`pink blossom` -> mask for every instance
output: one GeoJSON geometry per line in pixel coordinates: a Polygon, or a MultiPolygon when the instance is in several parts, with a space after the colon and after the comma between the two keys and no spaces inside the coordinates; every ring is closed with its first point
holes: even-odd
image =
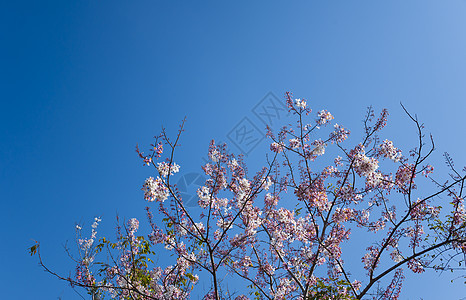
{"type": "Polygon", "coordinates": [[[401,152],[402,151],[398,149],[393,146],[393,142],[386,139],[383,142],[379,147],[379,155],[390,159],[394,161],[394,162],[398,162],[401,158],[402,157],[401,152]]]}
{"type": "Polygon", "coordinates": [[[300,108],[301,109],[305,109],[307,104],[305,100],[303,99],[295,99],[296,107],[300,108]]]}
{"type": "Polygon", "coordinates": [[[273,142],[270,146],[271,151],[278,153],[282,152],[283,150],[283,145],[284,144],[280,143],[273,142]]]}
{"type": "Polygon", "coordinates": [[[372,174],[378,167],[378,160],[372,157],[367,157],[364,152],[364,148],[355,155],[354,160],[354,167],[357,173],[361,176],[368,176],[372,174]]]}
{"type": "Polygon", "coordinates": [[[317,113],[318,118],[316,122],[316,123],[320,125],[324,125],[330,121],[334,119],[334,117],[326,110],[322,110],[317,113]]]}
{"type": "Polygon", "coordinates": [[[350,134],[349,130],[348,130],[337,124],[334,125],[334,130],[330,135],[330,139],[335,142],[338,143],[340,143],[346,140],[347,139],[349,134],[350,134]]]}
{"type": "Polygon", "coordinates": [[[155,179],[152,177],[148,177],[150,178],[147,178],[144,184],[142,189],[144,192],[144,197],[147,201],[151,202],[156,200],[162,202],[163,202],[168,198],[169,192],[163,181],[163,180],[158,177],[155,179]]]}

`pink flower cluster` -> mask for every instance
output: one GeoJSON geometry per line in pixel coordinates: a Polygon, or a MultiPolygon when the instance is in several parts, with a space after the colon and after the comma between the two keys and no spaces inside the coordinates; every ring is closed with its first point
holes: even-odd
{"type": "Polygon", "coordinates": [[[361,146],[359,150],[354,157],[354,167],[356,172],[361,176],[369,176],[375,172],[378,168],[378,162],[376,158],[371,157],[367,157],[365,154],[364,148],[361,144],[361,146]]]}
{"type": "Polygon", "coordinates": [[[158,176],[155,180],[153,177],[148,177],[150,178],[147,178],[144,184],[142,189],[144,192],[144,197],[147,201],[151,202],[156,200],[162,202],[163,202],[167,199],[169,195],[169,191],[162,179],[158,176]]]}
{"type": "Polygon", "coordinates": [[[379,153],[379,155],[390,159],[394,161],[394,162],[398,162],[401,158],[402,157],[401,152],[402,151],[398,149],[393,146],[393,142],[386,139],[383,142],[380,146],[379,153]]]}
{"type": "Polygon", "coordinates": [[[329,122],[335,118],[331,115],[331,113],[326,110],[322,110],[317,113],[318,118],[316,122],[319,125],[324,125],[328,123],[329,122]]]}

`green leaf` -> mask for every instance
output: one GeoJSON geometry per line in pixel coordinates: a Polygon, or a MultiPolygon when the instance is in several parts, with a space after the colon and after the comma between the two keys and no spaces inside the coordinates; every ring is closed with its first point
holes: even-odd
{"type": "Polygon", "coordinates": [[[39,246],[39,245],[37,242],[36,244],[29,248],[29,252],[31,256],[36,254],[37,250],[39,246]]]}

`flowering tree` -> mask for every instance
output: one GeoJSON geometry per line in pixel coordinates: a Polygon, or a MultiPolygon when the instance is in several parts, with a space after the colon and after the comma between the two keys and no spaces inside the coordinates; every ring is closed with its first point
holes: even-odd
{"type": "MultiPolygon", "coordinates": [[[[357,145],[347,145],[348,130],[337,123],[318,139],[310,138],[323,132],[335,117],[323,109],[313,118],[305,100],[293,99],[291,93],[285,93],[286,103],[296,122],[275,133],[269,128],[267,135],[271,141],[267,165],[253,176],[249,175],[242,157],[227,153],[225,145],[217,145],[212,141],[209,148],[210,161],[201,167],[207,176],[205,184],[197,190],[199,209],[193,210],[186,206],[173,180],[181,167],[175,163],[175,154],[183,128],[184,121],[174,141],[163,131],[146,155],[137,148],[139,155],[146,165],[155,167],[155,175],[146,179],[142,189],[148,202],[147,215],[151,233],[147,236],[137,235],[140,222],[134,218],[117,228],[118,238],[114,243],[105,238],[97,239],[98,218],[94,221],[90,238],[81,238],[81,226],[76,227],[79,254],[75,277],[63,277],[47,268],[39,254],[40,264],[49,272],[75,286],[86,288],[94,299],[107,297],[121,299],[188,299],[202,272],[211,283],[211,289],[204,291],[204,299],[353,299],[369,298],[374,296],[378,299],[397,299],[401,291],[404,270],[422,274],[428,267],[437,270],[452,270],[463,264],[466,251],[466,215],[463,203],[465,177],[456,170],[449,156],[444,155],[452,173],[447,181],[438,181],[432,176],[433,168],[427,160],[434,149],[433,138],[426,140],[422,126],[415,117],[406,112],[417,129],[417,145],[405,154],[389,140],[378,138],[386,123],[388,112],[384,109],[377,119],[370,107],[364,120],[364,136],[357,145]],[[241,290],[230,292],[222,281],[225,275],[234,276],[245,283],[241,290]],[[156,266],[153,260],[164,247],[175,257],[169,264],[156,266]],[[348,261],[348,250],[354,255],[358,249],[362,251],[357,263],[348,261]],[[350,241],[351,232],[362,232],[366,238],[350,241]],[[426,193],[417,186],[431,183],[433,193],[426,193]],[[101,252],[107,252],[107,261],[98,261],[101,252]]],[[[40,247],[37,243],[30,250],[35,254],[40,247]]]]}

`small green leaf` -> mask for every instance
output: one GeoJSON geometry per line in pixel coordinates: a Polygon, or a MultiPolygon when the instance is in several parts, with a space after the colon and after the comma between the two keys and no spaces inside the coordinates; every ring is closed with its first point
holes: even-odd
{"type": "Polygon", "coordinates": [[[36,244],[29,248],[29,252],[31,256],[36,254],[37,250],[39,246],[39,245],[37,242],[36,244]]]}

